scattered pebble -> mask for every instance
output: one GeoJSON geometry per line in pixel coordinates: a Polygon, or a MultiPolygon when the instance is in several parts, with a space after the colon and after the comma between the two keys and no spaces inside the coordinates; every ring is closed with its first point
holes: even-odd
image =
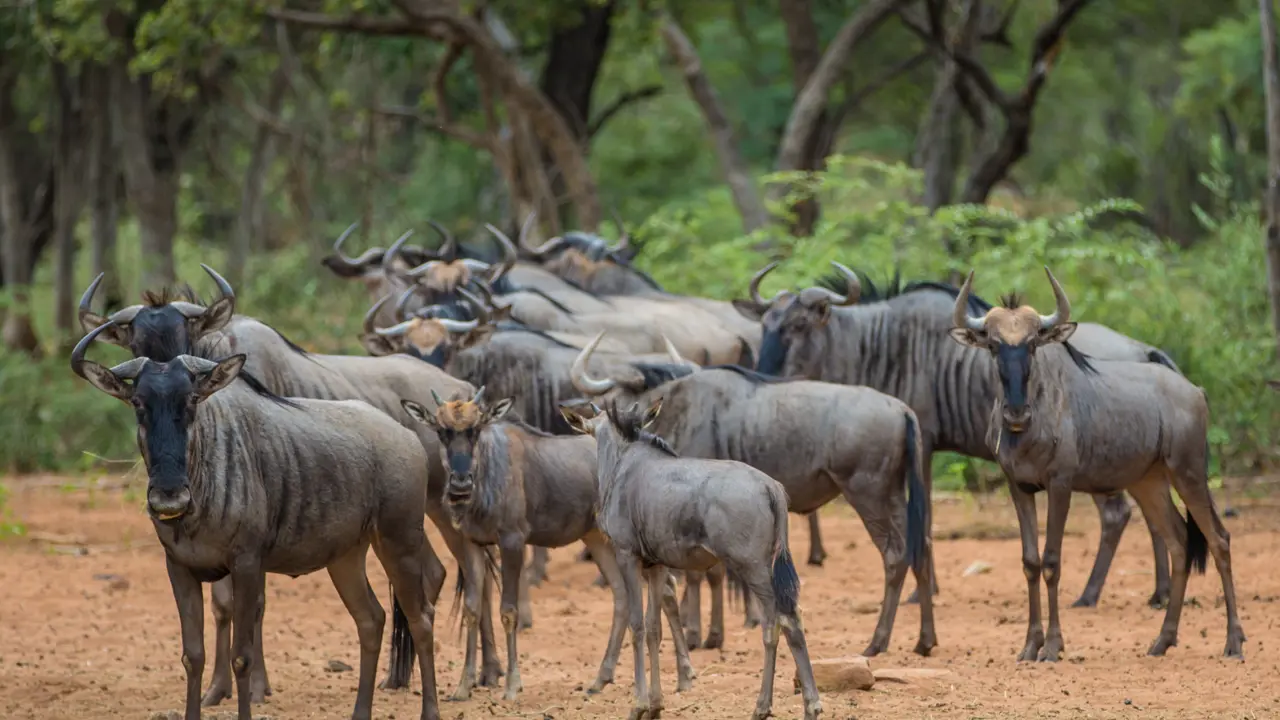
{"type": "Polygon", "coordinates": [[[993,568],[993,564],[980,560],[974,562],[967,568],[963,571],[962,576],[965,577],[989,573],[993,568]]]}
{"type": "Polygon", "coordinates": [[[326,672],[348,672],[353,670],[352,666],[340,660],[334,659],[330,659],[325,668],[326,672]]]}

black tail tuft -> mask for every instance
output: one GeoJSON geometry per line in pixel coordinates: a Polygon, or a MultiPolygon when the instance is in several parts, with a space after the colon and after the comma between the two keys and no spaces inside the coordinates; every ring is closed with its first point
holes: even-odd
{"type": "Polygon", "coordinates": [[[387,689],[407,688],[412,678],[413,667],[416,654],[414,641],[408,626],[408,621],[399,601],[393,597],[393,619],[390,654],[390,662],[386,685],[387,689]]]}
{"type": "Polygon", "coordinates": [[[773,564],[771,582],[779,615],[786,617],[794,617],[797,611],[800,585],[798,573],[788,548],[784,547],[778,555],[773,564]]]}
{"type": "Polygon", "coordinates": [[[922,572],[924,563],[927,558],[927,541],[929,532],[928,509],[930,499],[924,484],[921,469],[922,458],[919,449],[919,434],[916,417],[908,413],[905,417],[906,421],[907,489],[907,552],[908,562],[917,573],[922,572]]]}
{"type": "Polygon", "coordinates": [[[1187,525],[1187,544],[1186,571],[1194,571],[1199,574],[1206,573],[1208,548],[1206,538],[1188,508],[1186,521],[1187,525]]]}

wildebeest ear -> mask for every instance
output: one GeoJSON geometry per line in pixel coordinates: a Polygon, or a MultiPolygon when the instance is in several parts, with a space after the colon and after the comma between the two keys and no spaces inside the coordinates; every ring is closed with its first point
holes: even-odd
{"type": "Polygon", "coordinates": [[[763,308],[753,301],[744,299],[736,299],[732,301],[733,307],[743,316],[749,320],[757,322],[761,320],[766,308],[763,308]]]}
{"type": "Polygon", "coordinates": [[[811,307],[815,314],[813,322],[815,328],[822,328],[829,322],[831,306],[830,301],[826,299],[821,299],[811,307]]]}
{"type": "Polygon", "coordinates": [[[435,415],[420,404],[412,400],[401,398],[401,404],[403,409],[413,419],[434,429],[438,428],[438,424],[436,420],[435,415]]]}
{"type": "Polygon", "coordinates": [[[512,398],[503,398],[491,406],[486,411],[486,416],[485,421],[489,423],[496,422],[502,419],[511,409],[513,402],[512,398]]]}
{"type": "Polygon", "coordinates": [[[246,354],[241,353],[225,358],[212,368],[198,377],[195,386],[196,402],[202,402],[215,393],[227,386],[236,379],[243,367],[247,358],[246,354]]]}
{"type": "Polygon", "coordinates": [[[1070,338],[1077,328],[1077,323],[1073,322],[1068,322],[1055,325],[1045,330],[1040,331],[1037,336],[1037,343],[1042,345],[1044,344],[1065,342],[1070,338]]]}
{"type": "Polygon", "coordinates": [[[361,335],[359,339],[362,345],[371,356],[379,357],[396,354],[397,350],[389,338],[382,337],[376,334],[368,333],[361,335]]]}
{"type": "Polygon", "coordinates": [[[457,341],[456,348],[460,350],[471,348],[484,342],[492,335],[496,328],[491,325],[481,325],[465,334],[457,341]]]}
{"type": "MultiPolygon", "coordinates": [[[[97,335],[96,340],[122,347],[128,348],[131,329],[129,325],[114,324],[97,335]]],[[[81,311],[79,317],[83,330],[88,333],[109,322],[108,318],[91,311],[81,311]]]]}
{"type": "MultiPolygon", "coordinates": [[[[83,365],[84,377],[94,386],[105,393],[126,403],[130,403],[133,393],[133,386],[125,382],[104,366],[91,361],[85,361],[83,365]]],[[[108,333],[104,330],[103,335],[108,333]]]]}
{"type": "Polygon", "coordinates": [[[573,431],[577,433],[590,435],[591,431],[587,424],[587,420],[574,409],[563,405],[558,408],[562,416],[573,431]]]}
{"type": "Polygon", "coordinates": [[[658,398],[645,412],[642,420],[641,427],[647,428],[655,422],[660,413],[663,403],[663,398],[658,398]]]}
{"type": "Polygon", "coordinates": [[[957,327],[949,330],[950,335],[957,343],[978,349],[987,349],[988,345],[984,336],[980,335],[978,332],[968,328],[961,328],[957,327]]]}
{"type": "Polygon", "coordinates": [[[193,324],[192,343],[198,340],[204,335],[222,329],[228,324],[232,317],[235,305],[234,298],[222,297],[211,305],[207,309],[202,315],[194,319],[193,324]]]}

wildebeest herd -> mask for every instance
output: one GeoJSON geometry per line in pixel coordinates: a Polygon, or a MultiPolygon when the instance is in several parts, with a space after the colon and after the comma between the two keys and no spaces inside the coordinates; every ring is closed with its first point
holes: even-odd
{"type": "Polygon", "coordinates": [[[629,718],[658,717],[663,704],[657,661],[664,615],[677,653],[679,691],[695,680],[688,649],[724,643],[725,579],[744,596],[748,624],[762,626],[766,655],[754,718],[770,715],[779,635],[790,647],[807,720],[822,711],[799,611],[799,578],[787,544],[788,512],[809,515],[812,565],[825,559],[815,512],[840,494],[855,508],[883,559],[885,596],[865,656],[886,651],[907,571],[914,576],[922,623],[914,652],[927,656],[935,645],[931,454],[942,449],[996,461],[1007,476],[1019,522],[1029,599],[1027,637],[1019,659],[1057,661],[1064,651],[1057,598],[1064,527],[1072,491],[1092,494],[1102,519],[1102,541],[1080,605],[1096,605],[1134,497],[1151,531],[1157,577],[1151,603],[1168,607],[1152,656],[1175,646],[1188,573],[1212,555],[1221,576],[1227,615],[1226,655],[1241,656],[1243,640],[1231,572],[1229,538],[1207,489],[1207,402],[1165,353],[1104,326],[1073,322],[1066,293],[1046,267],[1057,308],[1045,317],[1011,294],[995,308],[971,293],[972,273],[961,288],[934,282],[895,283],[882,291],[842,264],[816,286],[763,298],[759,286],[775,262],[745,281],[747,298],[730,302],[670,294],[633,265],[635,246],[576,231],[533,246],[530,217],[515,240],[489,225],[497,250],[458,242],[443,226],[437,249],[408,244],[412,234],[353,258],[342,251],[348,228],[322,263],[340,278],[364,280],[374,298],[359,339],[371,356],[322,355],[305,351],[259,320],[237,314],[234,290],[207,265],[220,296],[206,305],[189,292],[149,291],[141,303],[103,315],[91,309],[100,275],[79,303],[84,336],[70,356],[74,372],[135,410],[138,447],[148,472],[147,507],[162,546],[181,624],[187,720],[236,693],[240,718],[271,692],[261,646],[265,573],[301,575],[325,568],[357,627],[361,664],[353,718],[369,718],[386,615],[365,575],[370,545],[393,586],[392,638],[385,689],[409,685],[415,656],[422,676],[422,718],[439,718],[433,656],[435,611],[447,572],[424,533],[422,515],[431,518],[457,562],[466,648],[455,699],[504,680],[507,701],[521,691],[517,631],[533,622],[528,588],[545,578],[545,549],[582,542],[613,594],[613,620],[592,692],[612,682],[627,628],[633,637],[634,700],[629,718]],[[203,583],[211,583],[216,630],[212,682],[204,689],[203,583]],[[85,357],[94,339],[128,348],[134,357],[109,369],[85,357]],[[1034,496],[1043,489],[1049,497],[1046,543],[1040,554],[1034,496]],[[499,661],[490,598],[496,580],[507,653],[499,661]],[[709,632],[702,637],[699,588],[706,577],[712,593],[709,632]],[[1048,631],[1041,625],[1040,576],[1048,587],[1048,631]],[[1187,505],[1185,521],[1172,501],[1171,486],[1187,505]]]}

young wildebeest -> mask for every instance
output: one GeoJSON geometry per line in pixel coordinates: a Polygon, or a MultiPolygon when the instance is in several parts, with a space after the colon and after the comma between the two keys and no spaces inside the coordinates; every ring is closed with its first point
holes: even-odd
{"type": "Polygon", "coordinates": [[[973,278],[972,270],[959,292],[953,310],[952,338],[958,343],[990,353],[993,358],[991,373],[998,388],[987,443],[1006,476],[1019,521],[1030,606],[1026,644],[1018,659],[1056,661],[1064,649],[1057,606],[1062,542],[1072,491],[1129,491],[1168,544],[1172,557],[1171,596],[1161,631],[1148,653],[1159,656],[1175,645],[1189,569],[1205,572],[1206,538],[1200,527],[1209,528],[1207,543],[1221,577],[1227,615],[1226,656],[1241,657],[1244,634],[1239,620],[1230,561],[1229,536],[1217,513],[1208,486],[1208,405],[1202,389],[1162,365],[1093,361],[1066,342],[1075,331],[1066,294],[1046,266],[1056,301],[1056,312],[1044,317],[1013,295],[981,317],[968,315],[968,297],[973,278]],[[1049,501],[1043,561],[1037,552],[1037,523],[1034,492],[1047,490],[1049,501]],[[1049,623],[1047,638],[1041,627],[1039,580],[1042,568],[1048,591],[1049,623]],[[1188,508],[1185,524],[1169,493],[1171,483],[1188,508]]]}
{"type": "MultiPolygon", "coordinates": [[[[290,342],[273,328],[253,318],[234,314],[236,296],[228,283],[209,267],[202,266],[219,288],[220,297],[208,306],[147,292],[144,303],[123,308],[104,318],[91,310],[92,298],[104,275],[100,274],[81,297],[80,322],[87,332],[106,325],[98,340],[129,348],[134,355],[165,363],[182,354],[219,358],[235,353],[247,353],[246,370],[276,395],[331,400],[362,400],[385,412],[416,433],[427,454],[432,485],[426,510],[460,564],[465,554],[461,535],[451,524],[443,507],[444,468],[439,464],[436,436],[405,414],[400,404],[400,397],[424,397],[432,389],[442,392],[471,391],[471,385],[409,358],[378,358],[310,354],[290,342]]],[[[213,614],[217,625],[212,680],[203,700],[206,705],[215,705],[231,694],[230,644],[233,582],[230,575],[214,584],[212,595],[213,614]]],[[[412,638],[401,614],[394,616],[388,675],[382,686],[389,688],[406,687],[411,678],[412,638]]],[[[491,622],[487,615],[481,627],[484,667],[481,684],[496,685],[500,670],[491,622]]],[[[253,665],[253,700],[258,703],[271,691],[261,654],[253,665]]],[[[437,594],[445,576],[442,564],[431,573],[437,594]]],[[[261,641],[254,645],[261,652],[261,641]]]]}
{"type": "MultiPolygon", "coordinates": [[[[750,299],[734,303],[746,316],[762,318],[764,333],[757,369],[764,373],[875,388],[907,402],[920,420],[927,485],[931,487],[932,452],[950,450],[986,460],[994,459],[985,443],[991,406],[996,392],[987,355],[951,343],[947,335],[957,289],[937,283],[914,283],[898,293],[864,299],[860,281],[849,268],[835,264],[846,292],[833,301],[829,287],[811,287],[798,292],[780,291],[767,301],[759,293],[760,280],[778,264],[772,263],[753,276],[748,288],[750,299]]],[[[1125,499],[1114,492],[1094,493],[1103,528],[1093,572],[1076,606],[1096,606],[1109,565],[1131,512],[1125,499]]],[[[1172,366],[1166,355],[1103,326],[1083,322],[1075,340],[1084,351],[1097,358],[1156,362],[1172,366]]],[[[1158,607],[1168,598],[1168,552],[1152,530],[1157,585],[1149,603],[1158,607]]],[[[969,298],[971,312],[984,313],[992,307],[978,297],[969,298]]]]}
{"type": "Polygon", "coordinates": [[[109,369],[84,358],[87,348],[109,323],[83,337],[71,354],[71,369],[97,388],[131,406],[136,414],[138,447],[148,471],[147,507],[166,556],[166,565],[179,612],[187,685],[185,719],[199,720],[204,659],[202,583],[233,576],[235,584],[232,651],[240,720],[249,720],[256,623],[265,571],[296,577],[326,568],[358,631],[361,660],[354,718],[369,719],[385,614],[366,578],[365,563],[370,543],[386,571],[415,642],[423,683],[422,719],[438,720],[434,671],[433,618],[428,576],[439,564],[421,528],[428,479],[425,452],[412,433],[366,403],[355,401],[282,400],[242,371],[247,356],[239,354],[217,361],[183,354],[166,363],[138,357],[109,369]]]}
{"type": "MultiPolygon", "coordinates": [[[[440,434],[440,454],[450,469],[445,498],[464,535],[474,544],[499,546],[503,576],[501,618],[507,637],[508,658],[506,700],[514,700],[522,686],[518,665],[516,606],[525,544],[559,548],[582,539],[613,590],[614,612],[606,653],[590,692],[597,692],[612,681],[627,623],[627,601],[612,549],[596,529],[595,510],[597,499],[595,442],[579,436],[553,436],[516,420],[500,422],[512,407],[512,399],[506,398],[490,406],[482,402],[484,387],[471,399],[457,397],[446,403],[433,393],[434,412],[411,400],[403,400],[405,411],[440,434]]],[[[474,545],[468,561],[478,572],[468,575],[464,616],[468,630],[466,661],[455,699],[467,699],[475,680],[476,615],[480,610],[480,584],[471,579],[478,576],[484,558],[474,545]]],[[[664,607],[674,635],[680,664],[680,690],[686,689],[693,679],[692,666],[680,634],[679,615],[673,592],[664,596],[664,607]]]]}
{"type": "MultiPolygon", "coordinates": [[[[770,378],[736,366],[699,368],[673,353],[669,364],[635,364],[644,376],[639,383],[590,376],[585,368],[595,346],[593,341],[581,352],[571,374],[576,388],[589,398],[608,394],[617,403],[636,401],[647,407],[661,401],[664,410],[651,429],[683,456],[743,461],[782,484],[792,512],[812,513],[841,494],[857,511],[883,558],[884,595],[874,637],[862,654],[870,657],[887,649],[907,569],[911,567],[918,582],[927,587],[932,570],[929,561],[929,497],[923,482],[918,425],[915,415],[902,401],[869,388],[770,378]]],[[[689,646],[696,647],[700,638],[698,572],[686,573],[686,628],[689,646]]],[[[931,595],[921,606],[921,628],[915,652],[926,656],[936,644],[931,595]]],[[[714,613],[707,647],[718,647],[723,637],[723,611],[714,613]]],[[[719,588],[712,588],[714,605],[722,609],[719,588]]]]}
{"type": "Polygon", "coordinates": [[[662,707],[658,652],[661,643],[660,596],[669,568],[704,572],[719,562],[740,578],[762,605],[765,653],[761,689],[752,720],[770,717],[780,625],[795,661],[804,701],[804,719],[817,720],[821,707],[798,611],[799,579],[787,545],[787,499],[784,487],[758,470],[737,461],[679,457],[663,439],[645,430],[659,415],[662,400],[642,411],[636,402],[626,411],[609,402],[604,414],[596,406],[565,408],[566,417],[578,431],[595,436],[597,447],[599,501],[598,526],[614,546],[628,598],[635,668],[634,704],[628,718],[658,717],[662,707]],[[644,566],[649,585],[649,607],[646,619],[637,562],[644,566]],[[644,646],[639,639],[643,630],[649,654],[650,683],[646,691],[644,646]]]}

